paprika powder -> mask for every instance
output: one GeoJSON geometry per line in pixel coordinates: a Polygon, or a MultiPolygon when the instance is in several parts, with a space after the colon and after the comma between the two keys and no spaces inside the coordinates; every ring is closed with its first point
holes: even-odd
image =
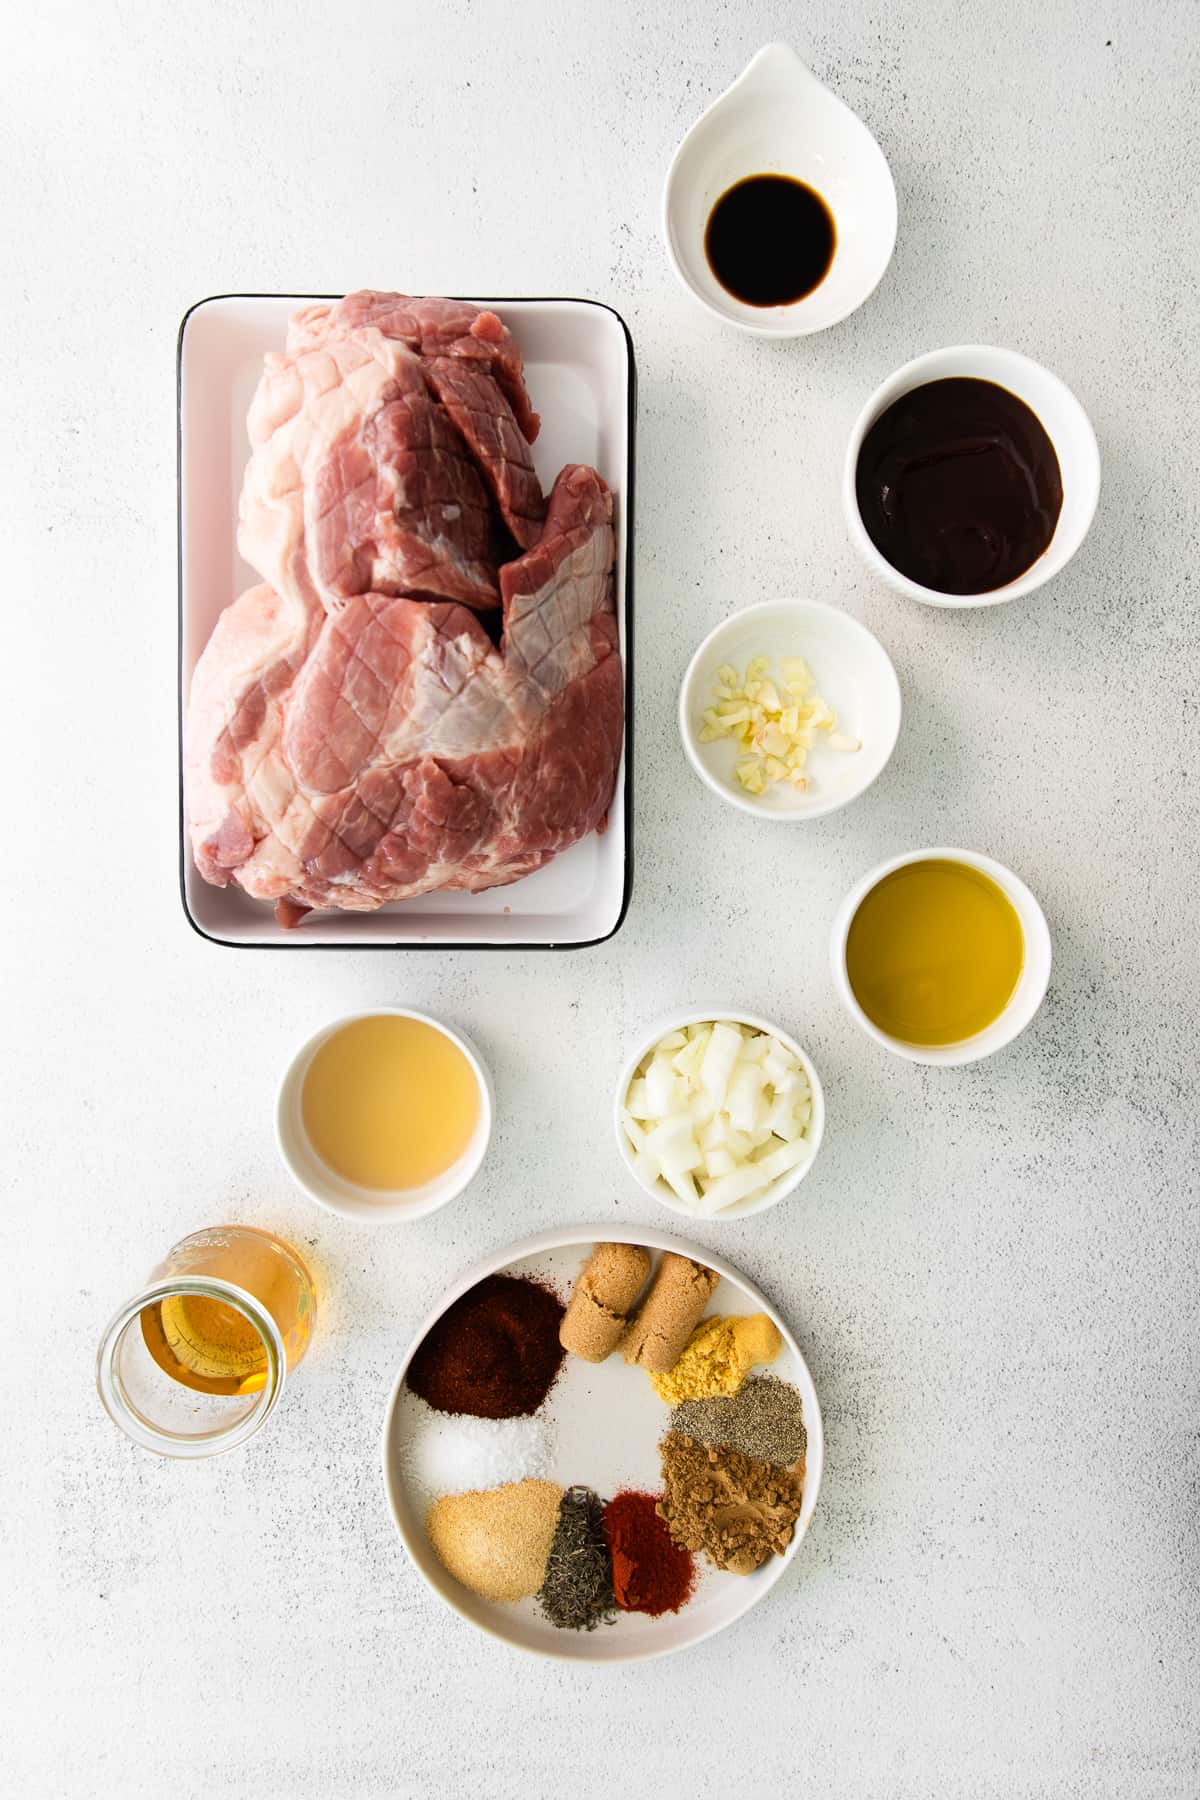
{"type": "Polygon", "coordinates": [[[612,1585],[617,1607],[624,1611],[635,1611],[655,1616],[679,1610],[690,1598],[696,1578],[692,1553],[676,1544],[658,1511],[659,1498],[648,1493],[626,1490],[616,1495],[604,1509],[603,1525],[612,1565],[612,1585]]]}

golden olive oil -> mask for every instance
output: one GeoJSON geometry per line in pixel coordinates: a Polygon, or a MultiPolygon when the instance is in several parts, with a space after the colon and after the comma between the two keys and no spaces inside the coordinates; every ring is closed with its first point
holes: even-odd
{"type": "Polygon", "coordinates": [[[846,946],[847,973],[853,993],[869,1020],[888,1036],[919,1046],[946,1046],[973,1037],[993,1023],[1004,1010],[1018,982],[1024,962],[1024,937],[1016,910],[998,885],[980,870],[951,860],[932,859],[904,865],[883,878],[863,899],[852,920],[846,946]]]}
{"type": "Polygon", "coordinates": [[[467,1149],[474,1133],[480,1110],[479,1084],[470,1062],[456,1044],[438,1027],[417,1019],[383,1014],[351,1022],[332,1034],[317,1050],[303,1081],[301,1111],[305,1131],[315,1152],[335,1173],[361,1187],[384,1192],[416,1188],[450,1169],[467,1149]]]}

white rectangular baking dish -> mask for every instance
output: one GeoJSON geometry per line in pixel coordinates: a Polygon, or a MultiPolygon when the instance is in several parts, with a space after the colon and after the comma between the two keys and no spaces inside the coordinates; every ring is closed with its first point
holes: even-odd
{"type": "MultiPolygon", "coordinates": [[[[312,914],[291,931],[276,925],[272,908],[235,888],[211,888],[195,871],[186,838],[180,753],[180,861],[182,898],[187,919],[202,936],[224,945],[300,948],[335,947],[577,947],[604,941],[621,926],[628,903],[632,878],[630,819],[632,672],[631,589],[635,369],[630,334],[618,314],[600,303],[574,299],[486,299],[512,329],[523,353],[530,396],[543,421],[533,457],[546,491],[564,462],[594,464],[615,493],[616,603],[626,683],[625,751],[607,829],[580,842],[546,867],[515,884],[480,894],[435,894],[389,905],[372,914],[312,914]]],[[[193,669],[221,610],[259,578],[237,554],[237,506],[248,450],[244,420],[266,350],[282,348],[290,314],[319,295],[227,295],[203,300],[190,309],[181,322],[178,351],[179,626],[180,733],[193,669]]]]}

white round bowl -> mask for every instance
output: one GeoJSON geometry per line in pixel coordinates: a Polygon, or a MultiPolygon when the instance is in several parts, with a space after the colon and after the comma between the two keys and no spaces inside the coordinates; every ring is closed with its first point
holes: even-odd
{"type": "Polygon", "coordinates": [[[669,259],[683,284],[715,317],[757,336],[784,338],[806,335],[835,325],[863,304],[881,280],[893,253],[897,226],[896,191],[885,156],[866,125],[834,94],[820,83],[787,45],[775,43],[761,49],[740,76],[693,125],[677,149],[666,179],[663,201],[663,228],[669,259]],[[810,294],[788,306],[758,307],[741,301],[718,281],[706,258],[705,233],[710,212],[721,195],[743,178],[762,173],[784,174],[805,182],[824,199],[836,223],[836,249],[828,274],[810,294]]]}
{"type": "Polygon", "coordinates": [[[479,1169],[489,1143],[494,1115],[494,1095],[490,1076],[476,1048],[465,1035],[420,1011],[382,1004],[348,1014],[329,1022],[305,1041],[289,1063],[279,1087],[276,1108],[276,1138],[281,1157],[292,1178],[319,1205],[342,1216],[369,1223],[407,1222],[433,1213],[463,1192],[479,1169]],[[479,1115],[470,1141],[459,1159],[441,1175],[417,1187],[391,1191],[367,1189],[340,1176],[317,1156],[304,1129],[301,1107],[303,1080],[317,1051],[334,1033],[355,1021],[383,1015],[419,1020],[439,1031],[457,1047],[470,1064],[479,1088],[479,1115]]]}
{"type": "Polygon", "coordinates": [[[1090,421],[1072,391],[1052,372],[1013,350],[977,345],[963,345],[930,352],[905,364],[879,386],[862,409],[848,440],[843,472],[843,506],[851,539],[867,566],[895,591],[928,605],[945,608],[976,608],[1004,603],[1029,594],[1060,573],[1082,544],[1097,509],[1101,477],[1098,445],[1090,421]],[[902,574],[877,549],[862,520],[856,493],[857,465],[864,438],[876,419],[895,401],[916,388],[938,380],[965,377],[992,381],[1024,401],[1039,419],[1055,448],[1063,486],[1062,506],[1051,544],[1023,575],[999,588],[974,595],[949,594],[925,587],[902,574]]]}
{"type": "Polygon", "coordinates": [[[669,1210],[693,1223],[716,1224],[741,1220],[770,1209],[795,1190],[812,1169],[822,1142],[825,1118],[823,1089],[817,1071],[806,1051],[795,1039],[774,1023],[756,1015],[720,1006],[671,1014],[658,1022],[624,1063],[614,1093],[614,1126],[621,1160],[640,1188],[669,1210]],[[715,1213],[700,1213],[685,1206],[661,1178],[652,1183],[645,1181],[634,1165],[633,1154],[622,1127],[621,1114],[630,1084],[640,1061],[667,1033],[708,1021],[736,1023],[776,1037],[801,1063],[811,1088],[811,1117],[806,1137],[811,1149],[807,1159],[775,1180],[762,1192],[715,1213]]]}
{"type": "Polygon", "coordinates": [[[1009,869],[990,858],[969,850],[942,847],[914,850],[882,862],[859,881],[844,900],[836,916],[831,933],[831,966],[834,983],[844,1008],[867,1035],[895,1055],[911,1062],[929,1065],[961,1065],[981,1060],[1012,1042],[1032,1020],[1042,1003],[1050,978],[1052,959],[1050,934],[1042,908],[1030,889],[1009,869]],[[941,1046],[914,1045],[881,1031],[864,1012],[853,992],[846,965],[846,945],[852,921],[865,896],[886,876],[904,866],[929,859],[960,862],[989,876],[1008,898],[1018,915],[1024,939],[1024,963],[1016,986],[1004,1011],[984,1031],[957,1043],[941,1046]]]}
{"type": "Polygon", "coordinates": [[[845,806],[866,791],[887,764],[898,737],[902,711],[899,684],[889,656],[871,632],[848,613],[824,603],[802,600],[781,600],[752,605],[729,617],[705,638],[690,661],[681,686],[677,719],[686,756],[701,780],[724,801],[747,814],[787,823],[818,818],[845,806]],[[817,689],[837,714],[838,729],[861,740],[858,752],[840,751],[818,740],[809,755],[810,788],[802,793],[787,783],[777,783],[760,796],[749,793],[735,779],[735,764],[741,751],[733,738],[701,743],[703,712],[711,704],[717,669],[729,662],[741,672],[752,657],[762,655],[777,663],[783,656],[802,656],[810,665],[817,689]]]}
{"type": "MultiPolygon", "coordinates": [[[[547,1231],[499,1251],[454,1282],[420,1326],[399,1368],[385,1414],[381,1442],[383,1482],[393,1520],[411,1562],[430,1589],[452,1611],[488,1635],[525,1652],[577,1663],[632,1663],[679,1652],[710,1637],[748,1612],[780,1579],[797,1554],[817,1506],[823,1471],[823,1430],[820,1405],[813,1381],[795,1337],[770,1300],[732,1265],[710,1251],[643,1225],[606,1222],[547,1231]],[[800,1391],[808,1440],[802,1506],[788,1548],[746,1577],[713,1576],[680,1612],[653,1618],[637,1614],[619,1614],[616,1625],[589,1632],[554,1628],[528,1604],[500,1606],[475,1597],[444,1569],[429,1543],[421,1505],[403,1470],[400,1439],[406,1371],[419,1344],[450,1305],[489,1274],[549,1269],[556,1282],[573,1280],[584,1254],[596,1243],[616,1241],[683,1255],[715,1270],[734,1291],[713,1295],[711,1311],[764,1311],[778,1328],[785,1348],[775,1368],[800,1391]]],[[[598,1366],[570,1357],[545,1405],[553,1409],[557,1394],[579,1411],[578,1419],[559,1428],[560,1475],[610,1493],[603,1484],[620,1475],[621,1449],[632,1433],[643,1439],[651,1460],[633,1483],[642,1488],[658,1485],[656,1442],[669,1416],[641,1371],[628,1368],[617,1354],[598,1366]]]]}

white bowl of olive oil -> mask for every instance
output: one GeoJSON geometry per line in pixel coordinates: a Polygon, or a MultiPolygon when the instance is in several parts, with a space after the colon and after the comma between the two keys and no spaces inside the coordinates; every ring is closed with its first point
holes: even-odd
{"type": "Polygon", "coordinates": [[[761,49],[738,78],[690,128],[672,159],[663,194],[663,229],[669,258],[683,285],[715,316],[755,335],[785,338],[811,334],[836,324],[862,305],[882,279],[892,256],[897,230],[897,196],[887,160],[867,126],[841,99],[822,84],[787,45],[775,42],[761,49]]]}
{"type": "Polygon", "coordinates": [[[956,847],[915,850],[880,864],[857,882],[840,907],[831,934],[831,971],[842,1004],[867,1035],[895,1055],[920,1064],[961,1065],[987,1057],[1011,1042],[1032,1021],[1046,993],[1052,961],[1050,934],[1042,908],[1029,888],[1010,870],[986,856],[956,847]]]}
{"type": "Polygon", "coordinates": [[[276,1108],[276,1137],[282,1160],[295,1181],[317,1204],[343,1216],[371,1223],[406,1221],[426,1216],[460,1195],[480,1168],[490,1139],[494,1110],[493,1088],[486,1066],[467,1036],[420,1012],[397,1007],[378,1007],[334,1020],[307,1039],[289,1063],[280,1086],[276,1108]]]}

